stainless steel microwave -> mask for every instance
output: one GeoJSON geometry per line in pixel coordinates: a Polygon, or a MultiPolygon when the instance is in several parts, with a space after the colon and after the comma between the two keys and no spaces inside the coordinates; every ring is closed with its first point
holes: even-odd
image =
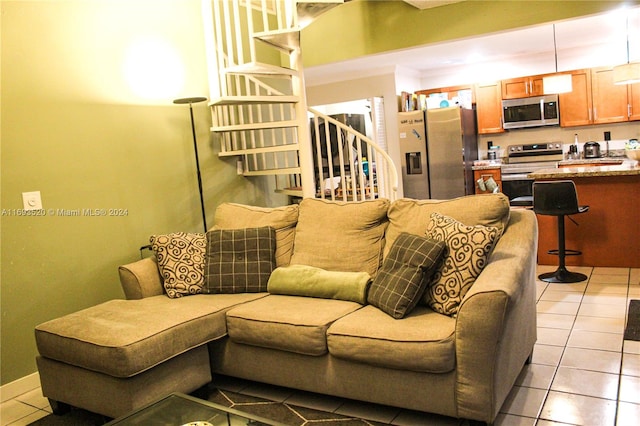
{"type": "Polygon", "coordinates": [[[548,95],[516,99],[502,100],[502,107],[503,129],[509,129],[555,125],[559,125],[558,94],[548,95]]]}

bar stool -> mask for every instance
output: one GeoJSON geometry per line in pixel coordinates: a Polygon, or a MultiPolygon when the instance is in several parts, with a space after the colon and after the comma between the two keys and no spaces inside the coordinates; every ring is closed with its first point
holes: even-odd
{"type": "Polygon", "coordinates": [[[578,203],[577,194],[574,182],[569,180],[563,180],[561,181],[546,181],[533,183],[533,209],[536,214],[557,216],[558,238],[558,250],[549,250],[548,254],[557,254],[559,258],[559,266],[555,272],[541,274],[537,277],[543,281],[553,283],[571,283],[580,282],[586,280],[587,276],[581,273],[571,272],[566,269],[565,262],[566,255],[580,255],[582,252],[575,250],[569,250],[565,248],[565,216],[569,216],[570,220],[577,224],[569,215],[583,213],[589,211],[589,206],[580,206],[578,203]]]}

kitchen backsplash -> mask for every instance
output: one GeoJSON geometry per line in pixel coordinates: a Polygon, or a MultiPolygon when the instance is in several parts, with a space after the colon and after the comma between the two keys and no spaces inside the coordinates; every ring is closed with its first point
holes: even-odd
{"type": "Polygon", "coordinates": [[[584,142],[593,141],[600,143],[601,152],[604,154],[606,147],[604,140],[604,132],[610,132],[611,138],[609,145],[609,150],[623,150],[626,141],[633,138],[640,139],[640,121],[626,123],[619,123],[608,125],[599,125],[561,128],[556,126],[525,129],[516,129],[499,134],[487,135],[478,135],[478,151],[479,159],[487,159],[487,145],[490,140],[494,146],[499,146],[498,158],[506,155],[508,145],[513,145],[537,143],[559,142],[563,143],[563,151],[567,153],[570,145],[574,144],[574,135],[577,134],[579,151],[582,155],[584,142]]]}

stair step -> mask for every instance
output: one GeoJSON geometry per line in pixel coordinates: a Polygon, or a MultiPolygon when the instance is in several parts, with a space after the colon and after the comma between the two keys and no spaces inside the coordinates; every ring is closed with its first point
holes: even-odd
{"type": "Polygon", "coordinates": [[[289,52],[296,50],[300,47],[300,33],[298,29],[291,30],[284,30],[261,32],[253,33],[254,38],[279,49],[289,52]]]}
{"type": "Polygon", "coordinates": [[[243,155],[253,154],[270,153],[278,152],[297,151],[299,150],[297,142],[296,144],[279,145],[277,146],[264,147],[248,148],[236,150],[219,152],[221,153],[217,154],[221,157],[243,155]]]}
{"type": "Polygon", "coordinates": [[[219,126],[213,126],[210,130],[214,132],[228,132],[233,131],[254,130],[273,129],[278,128],[297,127],[297,122],[293,120],[289,120],[287,121],[280,121],[257,123],[252,123],[235,125],[219,126]]]}
{"type": "Polygon", "coordinates": [[[298,23],[301,28],[305,27],[315,19],[326,12],[335,7],[345,3],[345,0],[297,0],[297,7],[298,23]]]}
{"type": "Polygon", "coordinates": [[[245,176],[253,176],[276,175],[282,175],[297,174],[301,173],[300,167],[292,167],[290,168],[268,169],[264,170],[250,171],[246,171],[242,174],[245,176]]]}
{"type": "Polygon", "coordinates": [[[224,72],[229,74],[246,75],[266,76],[277,77],[283,77],[298,76],[298,71],[293,69],[274,65],[257,62],[250,62],[243,64],[226,68],[224,72]]]}
{"type": "Polygon", "coordinates": [[[243,105],[248,104],[270,104],[293,103],[299,102],[299,97],[291,95],[275,95],[271,96],[267,95],[261,96],[226,96],[215,99],[208,105],[213,106],[243,105]]]}

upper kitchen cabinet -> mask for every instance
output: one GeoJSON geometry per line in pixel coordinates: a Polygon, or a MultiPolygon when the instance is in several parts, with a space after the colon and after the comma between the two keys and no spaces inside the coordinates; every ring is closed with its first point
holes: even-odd
{"type": "Polygon", "coordinates": [[[560,123],[561,127],[580,126],[592,124],[592,110],[593,109],[591,92],[591,72],[588,68],[584,70],[577,70],[572,72],[572,92],[559,94],[559,103],[560,123]]]}
{"type": "Polygon", "coordinates": [[[502,80],[502,99],[513,99],[530,97],[543,95],[543,75],[535,76],[524,77],[502,80]]]}
{"type": "Polygon", "coordinates": [[[593,68],[595,69],[577,70],[572,72],[573,91],[559,95],[560,123],[562,127],[580,126],[598,124],[616,123],[636,120],[640,120],[640,84],[632,85],[614,85],[612,68],[593,68]]]}
{"type": "Polygon", "coordinates": [[[501,82],[493,82],[495,83],[476,84],[474,88],[477,120],[478,134],[485,134],[500,133],[504,132],[502,124],[502,103],[501,82]]]}
{"type": "Polygon", "coordinates": [[[640,83],[636,83],[634,84],[629,84],[628,87],[629,116],[630,121],[640,120],[640,83]]]}
{"type": "Polygon", "coordinates": [[[439,94],[446,95],[446,99],[450,100],[454,100],[455,98],[460,96],[461,92],[469,91],[472,96],[472,89],[470,85],[463,85],[457,86],[446,87],[424,90],[414,92],[419,95],[424,95],[429,96],[433,94],[439,94]]]}
{"type": "Polygon", "coordinates": [[[473,91],[471,85],[462,85],[458,86],[454,86],[416,91],[415,94],[426,96],[425,101],[428,109],[441,107],[442,101],[446,100],[450,106],[457,105],[471,109],[474,101],[473,91]]]}
{"type": "Polygon", "coordinates": [[[629,106],[628,89],[627,85],[615,85],[613,82],[613,68],[594,68],[591,71],[593,106],[593,124],[599,124],[623,122],[629,120],[629,106]]]}

